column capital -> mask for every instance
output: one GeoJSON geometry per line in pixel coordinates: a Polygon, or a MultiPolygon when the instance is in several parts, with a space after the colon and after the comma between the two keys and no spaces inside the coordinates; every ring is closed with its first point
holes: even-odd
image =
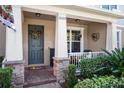
{"type": "Polygon", "coordinates": [[[62,19],[66,19],[66,14],[64,13],[58,13],[57,16],[57,18],[62,19]]]}

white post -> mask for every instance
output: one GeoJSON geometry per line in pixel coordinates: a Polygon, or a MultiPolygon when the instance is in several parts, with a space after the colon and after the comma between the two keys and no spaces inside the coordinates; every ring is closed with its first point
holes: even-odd
{"type": "Polygon", "coordinates": [[[16,87],[23,87],[24,81],[24,67],[23,58],[23,54],[22,39],[22,14],[21,7],[19,6],[12,6],[14,17],[14,23],[16,31],[11,30],[13,29],[7,28],[6,35],[6,54],[7,62],[5,62],[5,66],[11,65],[14,69],[13,70],[13,86],[16,87]]]}
{"type": "Polygon", "coordinates": [[[55,57],[61,58],[64,57],[62,58],[67,57],[68,57],[67,50],[67,28],[66,19],[66,15],[64,14],[58,13],[57,17],[56,18],[56,27],[55,42],[55,57]]]}
{"type": "Polygon", "coordinates": [[[6,36],[6,55],[7,61],[16,61],[23,60],[23,55],[22,40],[22,14],[21,7],[19,6],[12,6],[14,17],[14,26],[15,24],[16,31],[14,31],[11,29],[7,27],[6,36]]]}
{"type": "Polygon", "coordinates": [[[108,23],[107,26],[107,31],[106,44],[106,50],[110,51],[114,49],[115,48],[117,48],[116,38],[116,34],[117,28],[116,24],[114,22],[112,23],[108,23]]]}
{"type": "Polygon", "coordinates": [[[69,60],[67,50],[67,28],[66,19],[66,15],[61,13],[58,13],[57,17],[56,18],[56,26],[55,41],[55,51],[54,64],[54,68],[53,66],[54,72],[55,77],[56,75],[57,81],[58,82],[63,82],[65,78],[66,75],[65,70],[66,72],[69,64],[69,60]]]}

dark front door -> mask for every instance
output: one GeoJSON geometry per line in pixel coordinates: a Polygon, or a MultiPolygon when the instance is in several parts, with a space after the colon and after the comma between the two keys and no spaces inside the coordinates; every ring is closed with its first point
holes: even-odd
{"type": "Polygon", "coordinates": [[[36,25],[28,25],[29,40],[29,55],[28,53],[29,57],[28,56],[29,59],[29,64],[43,64],[44,62],[44,26],[36,25]]]}

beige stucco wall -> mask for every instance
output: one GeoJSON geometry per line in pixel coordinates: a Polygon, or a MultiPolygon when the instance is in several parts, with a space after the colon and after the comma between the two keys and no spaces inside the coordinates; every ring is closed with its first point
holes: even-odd
{"type": "Polygon", "coordinates": [[[124,48],[124,30],[122,30],[122,48],[124,48]]]}
{"type": "Polygon", "coordinates": [[[88,43],[87,48],[92,50],[93,51],[100,51],[101,49],[105,49],[106,47],[106,39],[107,25],[106,24],[98,23],[90,23],[88,26],[88,33],[87,34],[88,38],[86,39],[88,39],[88,43]],[[92,36],[91,38],[92,34],[93,33],[99,33],[100,35],[100,37],[98,41],[93,41],[92,36]]]}
{"type": "Polygon", "coordinates": [[[6,38],[6,27],[4,26],[0,23],[0,56],[5,56],[5,50],[6,38]]]}
{"type": "Polygon", "coordinates": [[[50,62],[48,61],[50,60],[49,57],[50,59],[49,54],[49,48],[53,48],[55,43],[54,40],[55,42],[55,21],[44,20],[34,19],[26,18],[24,19],[23,28],[23,43],[24,57],[26,67],[28,64],[28,24],[43,25],[44,27],[44,65],[49,65],[50,62]]]}

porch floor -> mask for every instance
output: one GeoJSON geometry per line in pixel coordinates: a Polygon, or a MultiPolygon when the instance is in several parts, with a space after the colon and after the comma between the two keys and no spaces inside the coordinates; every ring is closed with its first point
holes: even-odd
{"type": "Polygon", "coordinates": [[[39,85],[46,84],[53,82],[56,82],[56,79],[54,75],[53,74],[53,69],[51,67],[43,66],[38,66],[34,67],[25,67],[25,82],[24,87],[30,87],[35,85],[39,85]]]}

